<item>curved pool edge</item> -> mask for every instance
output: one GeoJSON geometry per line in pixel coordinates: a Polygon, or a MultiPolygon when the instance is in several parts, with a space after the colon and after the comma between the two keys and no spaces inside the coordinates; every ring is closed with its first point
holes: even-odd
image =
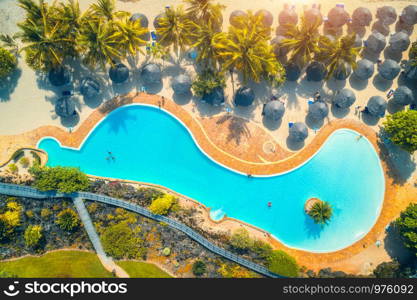
{"type": "MultiPolygon", "coordinates": [[[[234,221],[257,230],[266,234],[274,239],[286,248],[309,253],[321,254],[334,253],[350,247],[361,240],[370,232],[377,222],[380,216],[384,202],[381,198],[376,218],[370,229],[365,232],[361,235],[351,244],[340,248],[329,250],[323,250],[317,251],[294,247],[286,244],[279,239],[263,229],[247,222],[231,217],[225,216],[219,220],[213,220],[210,216],[210,208],[197,200],[184,195],[166,187],[156,184],[116,178],[95,176],[90,174],[91,177],[100,178],[110,180],[115,180],[123,182],[131,182],[159,188],[174,194],[182,198],[187,199],[192,201],[201,207],[204,207],[207,213],[207,217],[211,222],[219,225],[228,220],[234,221]]],[[[382,188],[385,197],[385,173],[379,157],[371,141],[360,133],[352,129],[346,128],[337,128],[331,132],[317,150],[301,164],[296,166],[292,169],[280,173],[265,175],[254,175],[254,177],[270,177],[282,175],[296,170],[297,169],[302,167],[317,155],[326,143],[326,141],[336,133],[340,131],[347,131],[352,132],[356,135],[364,137],[373,150],[377,160],[379,169],[383,176],[383,182],[384,186],[382,188]]],[[[168,111],[160,109],[165,113],[179,122],[188,133],[199,150],[208,158],[213,162],[233,172],[246,176],[246,174],[238,171],[222,164],[214,159],[207,153],[202,148],[199,144],[192,131],[178,118],[173,114],[168,111]]],[[[104,118],[96,124],[78,147],[73,147],[63,146],[57,138],[47,136],[43,137],[38,141],[37,146],[44,140],[49,138],[56,141],[60,147],[75,150],[80,150],[93,132],[106,118],[104,118]]],[[[133,106],[139,106],[150,107],[156,111],[160,110],[152,105],[144,104],[130,104],[118,108],[109,113],[106,117],[117,111],[133,106]]]]}

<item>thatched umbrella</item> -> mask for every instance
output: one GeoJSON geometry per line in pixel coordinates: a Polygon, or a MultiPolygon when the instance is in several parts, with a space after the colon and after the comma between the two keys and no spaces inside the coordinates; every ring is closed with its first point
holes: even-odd
{"type": "Polygon", "coordinates": [[[281,26],[285,25],[289,25],[291,24],[296,25],[298,21],[298,16],[294,8],[288,7],[286,8],[284,8],[284,10],[280,12],[278,19],[281,26]]]}
{"type": "Polygon", "coordinates": [[[405,77],[408,81],[415,82],[417,83],[417,65],[414,65],[410,63],[407,63],[404,72],[405,70],[405,77]]]}
{"type": "Polygon", "coordinates": [[[352,15],[352,24],[356,26],[360,26],[364,27],[365,26],[369,26],[372,20],[372,14],[370,10],[368,8],[364,7],[360,7],[355,9],[352,15]]]}
{"type": "Polygon", "coordinates": [[[285,108],[282,102],[281,102],[277,100],[272,100],[274,101],[270,101],[264,105],[262,114],[267,118],[275,121],[279,121],[281,119],[285,112],[285,108]]]}
{"type": "Polygon", "coordinates": [[[305,22],[311,26],[312,25],[319,24],[320,26],[323,22],[323,17],[321,12],[319,8],[313,7],[305,11],[304,12],[304,16],[305,22]]]}
{"type": "Polygon", "coordinates": [[[248,16],[247,13],[241,10],[235,10],[230,14],[229,21],[230,25],[235,26],[239,26],[239,22],[238,24],[237,19],[239,17],[244,17],[246,18],[248,16]]]}
{"type": "Polygon", "coordinates": [[[149,63],[144,66],[141,71],[141,77],[144,83],[147,84],[156,84],[161,82],[162,76],[162,72],[160,66],[154,63],[149,63]]]}
{"type": "Polygon", "coordinates": [[[400,20],[406,24],[409,25],[413,25],[417,24],[417,5],[407,5],[403,10],[400,16],[400,20]]]}
{"type": "Polygon", "coordinates": [[[123,63],[118,63],[110,68],[109,72],[109,76],[113,83],[119,84],[125,82],[129,77],[129,70],[126,65],[122,64],[123,63]]]}
{"type": "Polygon", "coordinates": [[[411,104],[413,101],[414,103],[414,98],[412,90],[405,86],[399,86],[395,91],[393,95],[393,102],[399,105],[404,106],[411,104]]]}
{"type": "Polygon", "coordinates": [[[156,29],[160,28],[160,24],[159,24],[161,19],[166,17],[166,14],[165,13],[161,13],[155,17],[153,23],[154,28],[156,29]]]}
{"type": "Polygon", "coordinates": [[[384,49],[386,45],[386,41],[385,36],[380,33],[380,32],[375,31],[370,34],[364,45],[365,45],[366,49],[367,49],[375,53],[379,53],[384,49]]]}
{"type": "Polygon", "coordinates": [[[289,135],[290,139],[295,140],[293,141],[301,142],[305,140],[308,136],[308,131],[307,127],[304,123],[300,122],[295,122],[289,129],[289,135]]]}
{"type": "Polygon", "coordinates": [[[185,74],[181,74],[177,76],[172,80],[172,87],[175,93],[180,95],[182,94],[186,94],[190,92],[190,90],[192,83],[191,77],[185,74]]]}
{"type": "Polygon", "coordinates": [[[144,14],[140,13],[136,13],[132,15],[129,20],[133,22],[140,20],[140,23],[142,27],[147,28],[149,24],[149,22],[147,18],[144,14]]]}
{"type": "Polygon", "coordinates": [[[80,89],[80,93],[86,98],[92,98],[96,96],[100,93],[100,83],[96,80],[90,77],[86,77],[81,80],[80,89]]]}
{"type": "Polygon", "coordinates": [[[262,9],[260,10],[258,10],[255,14],[255,16],[262,16],[263,25],[266,27],[271,27],[273,23],[273,16],[268,10],[262,9]]]}
{"type": "Polygon", "coordinates": [[[397,14],[395,8],[391,6],[385,6],[378,8],[376,14],[377,19],[381,20],[383,24],[389,25],[394,24],[397,19],[397,14]]]}
{"type": "Polygon", "coordinates": [[[402,31],[400,31],[395,33],[390,36],[389,43],[391,50],[396,51],[402,51],[400,52],[407,50],[410,44],[410,39],[408,34],[402,31]]]}
{"type": "Polygon", "coordinates": [[[64,118],[66,118],[76,114],[75,105],[74,101],[68,96],[63,96],[56,101],[55,106],[55,111],[58,116],[64,118]]]}
{"type": "Polygon", "coordinates": [[[224,92],[223,88],[219,87],[215,88],[210,92],[211,93],[205,94],[202,98],[202,100],[207,103],[211,104],[215,106],[218,106],[224,103],[225,99],[224,96],[224,92]]]}
{"type": "Polygon", "coordinates": [[[234,100],[235,105],[240,106],[250,106],[253,102],[255,98],[255,94],[253,90],[250,87],[246,87],[242,86],[237,90],[235,95],[234,100]]]}
{"type": "Polygon", "coordinates": [[[278,35],[272,39],[271,42],[270,42],[273,47],[275,56],[278,58],[279,57],[285,56],[288,52],[288,47],[285,47],[281,46],[283,40],[287,39],[287,37],[279,35],[278,35]]]}
{"type": "Polygon", "coordinates": [[[382,117],[386,114],[385,113],[387,107],[387,103],[384,98],[383,98],[380,96],[372,96],[369,100],[367,104],[367,109],[370,114],[377,117],[382,117]]]}
{"type": "Polygon", "coordinates": [[[371,61],[366,59],[362,59],[357,62],[357,68],[353,71],[354,75],[359,79],[364,80],[366,80],[373,76],[374,70],[374,63],[371,61]]]}
{"type": "Polygon", "coordinates": [[[321,81],[325,78],[327,71],[325,66],[323,63],[315,61],[313,61],[313,62],[309,64],[306,70],[306,77],[308,81],[314,81],[316,82],[321,81]]]}
{"type": "Polygon", "coordinates": [[[372,27],[372,31],[377,32],[385,36],[388,36],[390,32],[390,30],[389,25],[385,24],[380,20],[379,20],[375,22],[372,27]]]}
{"type": "Polygon", "coordinates": [[[291,62],[286,65],[285,64],[286,76],[286,80],[289,81],[297,81],[299,78],[301,74],[301,68],[295,63],[291,62]]]}
{"type": "Polygon", "coordinates": [[[333,101],[334,105],[335,105],[340,108],[348,108],[356,101],[356,97],[354,93],[351,89],[345,88],[343,89],[337,93],[333,101]]]}
{"type": "Polygon", "coordinates": [[[54,68],[49,71],[48,76],[50,83],[54,86],[61,86],[69,84],[71,81],[71,75],[68,69],[69,68],[67,68],[63,66],[59,66],[59,67],[54,68]]]}
{"type": "Polygon", "coordinates": [[[381,77],[387,80],[392,80],[396,77],[397,77],[401,70],[401,68],[399,64],[395,61],[391,59],[386,59],[384,62],[378,65],[378,70],[381,77]]]}
{"type": "Polygon", "coordinates": [[[308,115],[313,119],[317,120],[321,120],[328,116],[329,110],[328,106],[322,101],[315,101],[315,102],[309,105],[308,115]]]}
{"type": "Polygon", "coordinates": [[[348,12],[343,8],[345,7],[337,6],[336,6],[329,11],[328,16],[328,23],[333,27],[340,27],[344,25],[348,22],[350,18],[348,12]]]}
{"type": "Polygon", "coordinates": [[[350,65],[346,63],[342,64],[339,64],[336,68],[333,74],[333,78],[337,80],[346,80],[350,75],[352,71],[352,69],[350,65]]]}

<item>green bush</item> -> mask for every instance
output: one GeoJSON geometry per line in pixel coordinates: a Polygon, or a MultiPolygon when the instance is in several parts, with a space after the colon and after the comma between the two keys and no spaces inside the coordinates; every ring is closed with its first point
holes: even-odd
{"type": "Polygon", "coordinates": [[[410,153],[412,153],[417,150],[417,111],[413,110],[407,110],[398,112],[392,115],[388,115],[387,119],[384,123],[384,128],[387,133],[389,138],[392,142],[410,153]]]}
{"type": "Polygon", "coordinates": [[[156,199],[152,201],[151,206],[150,204],[149,209],[152,213],[160,215],[164,215],[168,214],[176,202],[176,200],[172,195],[164,194],[163,196],[156,199]]]}
{"type": "Polygon", "coordinates": [[[277,274],[289,277],[297,277],[299,274],[299,267],[296,262],[294,258],[290,256],[286,253],[280,250],[274,250],[271,254],[267,259],[267,265],[269,270],[277,274]]]}
{"type": "Polygon", "coordinates": [[[18,173],[18,168],[16,164],[12,163],[8,165],[8,168],[10,172],[14,174],[18,173]]]}
{"type": "Polygon", "coordinates": [[[394,261],[390,262],[384,262],[378,265],[373,272],[376,278],[397,278],[399,277],[400,269],[400,265],[397,261],[394,261]]]}
{"type": "Polygon", "coordinates": [[[35,248],[39,246],[39,243],[42,238],[42,230],[43,230],[42,226],[38,225],[29,225],[25,231],[24,236],[26,246],[31,248],[35,248]]]}
{"type": "Polygon", "coordinates": [[[253,245],[254,241],[250,238],[248,231],[242,228],[240,228],[235,231],[230,238],[230,245],[235,249],[241,251],[246,251],[250,249],[253,245]]]}
{"type": "Polygon", "coordinates": [[[194,262],[192,268],[193,274],[196,276],[203,276],[206,271],[206,266],[204,262],[200,260],[198,260],[194,262]]]}
{"type": "Polygon", "coordinates": [[[70,193],[80,191],[84,191],[88,189],[89,185],[89,180],[87,176],[77,168],[67,167],[46,167],[34,166],[28,171],[33,175],[34,179],[34,186],[42,191],[48,191],[55,190],[64,193],[70,193]]]}
{"type": "Polygon", "coordinates": [[[171,252],[170,248],[167,247],[162,250],[162,255],[167,256],[168,256],[172,253],[171,252]]]}
{"type": "Polygon", "coordinates": [[[51,210],[47,208],[43,208],[41,211],[41,217],[44,219],[48,219],[51,215],[52,214],[51,210]]]}
{"type": "Polygon", "coordinates": [[[38,166],[42,165],[41,164],[41,158],[38,153],[37,153],[34,151],[30,151],[30,152],[34,159],[35,160],[34,163],[35,164],[38,166]]]}
{"type": "Polygon", "coordinates": [[[195,94],[200,97],[202,97],[206,95],[211,93],[214,89],[219,88],[224,88],[225,86],[225,78],[223,74],[219,72],[214,72],[210,69],[206,69],[198,75],[197,79],[192,83],[192,89],[195,94]]]}
{"type": "Polygon", "coordinates": [[[26,157],[22,157],[19,162],[20,162],[21,165],[25,168],[27,168],[28,167],[30,163],[28,158],[26,157]]]}
{"type": "Polygon", "coordinates": [[[17,65],[17,60],[9,51],[5,49],[0,47],[0,79],[6,78],[7,77],[16,69],[17,65]]]}
{"type": "Polygon", "coordinates": [[[272,247],[268,244],[260,240],[255,240],[251,249],[251,250],[257,254],[259,258],[266,260],[272,253],[273,251],[272,247]]]}
{"type": "Polygon", "coordinates": [[[401,236],[403,240],[405,246],[409,249],[417,256],[417,204],[415,203],[409,205],[406,210],[402,212],[399,218],[395,221],[395,225],[398,229],[401,236]]]}
{"type": "Polygon", "coordinates": [[[79,227],[80,223],[79,217],[75,211],[69,208],[67,208],[58,213],[56,220],[56,222],[60,227],[62,229],[69,232],[73,231],[79,227]]]}
{"type": "Polygon", "coordinates": [[[144,243],[142,239],[136,236],[135,232],[128,226],[127,222],[120,222],[120,223],[112,225],[104,229],[101,239],[103,247],[107,254],[116,259],[121,259],[125,258],[134,259],[142,259],[145,254],[145,248],[143,247],[144,243]]]}

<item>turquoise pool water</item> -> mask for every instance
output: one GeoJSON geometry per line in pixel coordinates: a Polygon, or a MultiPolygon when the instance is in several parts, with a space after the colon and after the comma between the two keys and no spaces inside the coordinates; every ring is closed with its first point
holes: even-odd
{"type": "Polygon", "coordinates": [[[356,241],[369,231],[378,217],[383,200],[384,190],[384,177],[379,159],[370,143],[365,138],[359,139],[357,133],[347,130],[339,130],[330,136],[319,152],[305,164],[288,173],[269,177],[258,177],[250,178],[232,171],[212,161],[198,148],[186,128],[172,116],[156,108],[135,105],[117,109],[106,117],[90,135],[80,150],[64,148],[51,138],[44,138],[38,146],[49,154],[48,165],[76,166],[88,174],[160,184],[199,201],[212,209],[215,217],[224,213],[228,216],[241,220],[266,230],[288,246],[315,252],[325,252],[334,251],[348,246],[356,241]],[[334,216],[329,225],[323,228],[314,224],[304,212],[305,201],[312,197],[317,197],[331,203],[334,209],[334,216]],[[106,160],[109,150],[115,156],[115,160],[106,160]],[[272,202],[272,207],[268,207],[267,202],[272,202]]]}

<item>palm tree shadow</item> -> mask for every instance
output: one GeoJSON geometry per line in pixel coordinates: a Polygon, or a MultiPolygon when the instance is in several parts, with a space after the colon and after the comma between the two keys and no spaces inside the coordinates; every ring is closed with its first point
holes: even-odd
{"type": "Polygon", "coordinates": [[[19,78],[21,77],[22,71],[19,67],[13,73],[4,79],[0,81],[0,102],[5,102],[10,100],[11,95],[14,91],[17,85],[19,78]]]}
{"type": "Polygon", "coordinates": [[[126,112],[123,119],[119,118],[108,118],[106,122],[109,126],[109,132],[119,133],[122,130],[127,133],[127,128],[126,124],[131,121],[135,121],[137,120],[137,116],[133,113],[129,112],[126,112]]]}
{"type": "Polygon", "coordinates": [[[309,237],[312,237],[316,239],[319,238],[324,228],[324,227],[320,225],[315,223],[311,217],[306,214],[304,214],[304,227],[306,232],[309,237]]]}
{"type": "Polygon", "coordinates": [[[227,137],[227,142],[234,141],[238,145],[240,145],[242,137],[245,136],[246,138],[250,138],[251,137],[251,133],[247,125],[249,123],[247,120],[240,118],[235,117],[231,115],[226,114],[219,118],[216,123],[219,124],[223,124],[223,123],[228,121],[228,129],[229,131],[227,137]]]}

